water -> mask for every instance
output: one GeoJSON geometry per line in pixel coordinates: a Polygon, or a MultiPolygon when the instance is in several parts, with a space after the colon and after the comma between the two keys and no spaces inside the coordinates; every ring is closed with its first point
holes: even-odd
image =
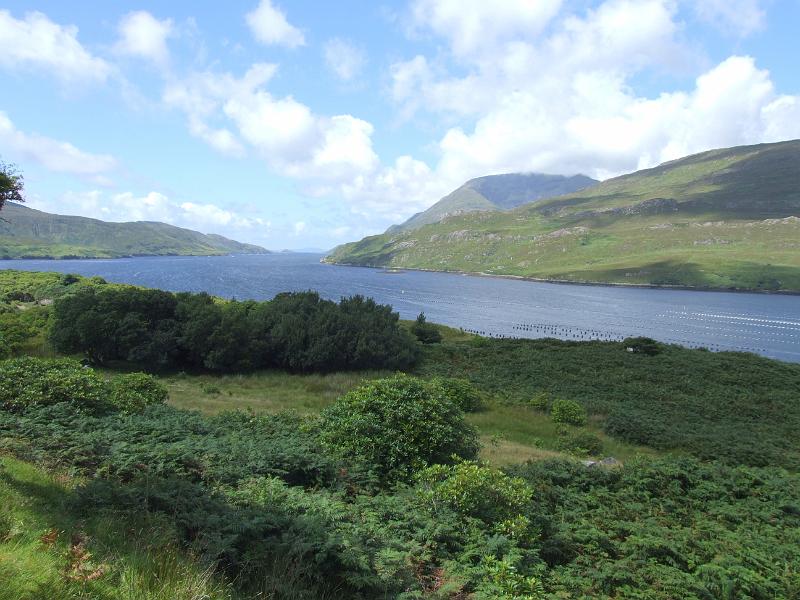
{"type": "Polygon", "coordinates": [[[646,289],[555,284],[415,271],[388,273],[383,270],[320,264],[318,254],[278,254],[261,256],[191,257],[155,257],[102,260],[26,260],[0,261],[0,268],[77,273],[88,276],[98,275],[112,281],[176,291],[204,291],[221,297],[266,300],[283,291],[317,290],[323,297],[335,300],[358,293],[393,306],[402,318],[411,319],[423,311],[431,321],[495,337],[553,337],[572,340],[614,340],[640,335],[690,347],[705,347],[714,351],[730,350],[747,351],[788,361],[800,362],[800,297],[757,294],[646,289]]]}

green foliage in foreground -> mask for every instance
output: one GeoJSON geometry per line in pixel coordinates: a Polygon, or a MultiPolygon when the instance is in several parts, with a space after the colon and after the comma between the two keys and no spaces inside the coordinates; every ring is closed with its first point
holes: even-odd
{"type": "Polygon", "coordinates": [[[509,340],[476,338],[466,342],[448,342],[426,347],[416,372],[422,375],[466,378],[480,390],[522,405],[529,405],[532,398],[545,391],[549,397],[574,400],[586,408],[593,422],[601,423],[607,433],[630,443],[649,446],[661,450],[679,450],[707,459],[717,459],[731,464],[778,465],[793,469],[800,469],[800,446],[797,442],[800,425],[800,365],[775,361],[745,353],[713,353],[662,345],[657,356],[627,352],[623,343],[567,342],[555,340],[509,340]]]}
{"type": "MultiPolygon", "coordinates": [[[[31,407],[20,413],[0,411],[0,448],[31,461],[81,474],[83,479],[33,534],[23,533],[28,517],[0,508],[0,553],[9,552],[7,542],[24,545],[26,563],[1,564],[16,591],[41,572],[35,561],[54,560],[37,538],[50,527],[64,528],[66,515],[93,515],[81,525],[92,540],[86,547],[107,568],[82,589],[106,592],[105,598],[130,597],[114,589],[125,572],[158,591],[159,571],[164,585],[174,585],[183,575],[214,597],[234,578],[241,597],[360,599],[392,598],[556,600],[560,598],[687,600],[792,598],[800,582],[795,550],[800,542],[800,478],[781,469],[732,467],[685,458],[634,462],[613,471],[563,462],[534,463],[517,467],[507,474],[471,462],[427,468],[412,487],[376,487],[360,464],[331,456],[320,442],[315,422],[284,415],[258,417],[240,412],[209,418],[163,406],[150,406],[138,415],[88,415],[69,403],[31,407]],[[112,525],[107,540],[119,549],[153,540],[150,559],[128,567],[128,552],[110,552],[97,544],[103,517],[112,525]],[[177,546],[184,550],[160,568],[158,559],[177,546]],[[119,527],[138,522],[133,539],[119,527]]],[[[10,478],[0,475],[0,496],[18,494],[10,507],[34,506],[40,485],[20,485],[19,466],[10,478]]],[[[57,589],[58,576],[43,589],[57,589]]]]}
{"type": "Polygon", "coordinates": [[[385,481],[408,480],[417,471],[429,465],[451,462],[454,457],[473,458],[477,455],[479,448],[476,430],[466,423],[463,412],[441,386],[404,375],[397,375],[391,378],[369,382],[350,392],[321,413],[322,440],[329,448],[346,456],[359,459],[385,481]]]}
{"type": "Polygon", "coordinates": [[[184,552],[171,517],[154,513],[123,514],[112,509],[86,513],[76,503],[75,480],[60,474],[56,475],[3,455],[0,459],[0,600],[238,600],[232,585],[222,580],[213,568],[184,552]]]}
{"type": "Polygon", "coordinates": [[[511,470],[535,489],[529,514],[533,523],[541,528],[540,556],[548,563],[548,598],[614,598],[659,600],[758,599],[796,598],[800,585],[800,569],[796,549],[800,543],[800,478],[781,469],[736,467],[672,458],[629,464],[620,469],[606,469],[556,462],[530,463],[511,470]]]}
{"type": "Polygon", "coordinates": [[[100,413],[118,410],[127,413],[141,412],[148,405],[165,403],[168,395],[166,388],[150,375],[142,373],[119,374],[106,381],[100,374],[72,359],[41,359],[23,357],[0,362],[0,407],[6,410],[21,411],[30,406],[49,406],[65,402],[91,413],[100,413]]]}

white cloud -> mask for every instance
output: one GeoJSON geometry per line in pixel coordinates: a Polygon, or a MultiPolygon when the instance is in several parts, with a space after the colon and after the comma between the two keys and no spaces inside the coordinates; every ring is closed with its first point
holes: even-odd
{"type": "Polygon", "coordinates": [[[41,12],[28,12],[23,19],[15,19],[8,10],[0,10],[0,66],[17,70],[38,69],[48,72],[65,83],[73,83],[81,81],[105,81],[112,72],[112,67],[104,60],[94,56],[84,48],[77,38],[78,28],[71,25],[63,26],[53,22],[41,12]]]}
{"type": "Polygon", "coordinates": [[[169,106],[182,110],[187,116],[190,133],[224,154],[235,156],[244,156],[245,148],[239,137],[227,127],[209,124],[214,121],[218,121],[222,106],[229,98],[248,93],[252,90],[267,83],[274,75],[277,69],[277,65],[265,63],[257,63],[250,68],[242,78],[238,79],[227,73],[221,74],[208,71],[191,75],[184,79],[170,81],[166,86],[163,95],[163,101],[169,106]]]}
{"type": "Polygon", "coordinates": [[[416,198],[429,194],[425,207],[440,197],[432,192],[444,183],[447,192],[474,176],[511,171],[539,171],[568,174],[580,172],[603,178],[711,148],[800,137],[800,96],[778,95],[767,71],[758,68],[753,58],[735,55],[697,75],[694,87],[653,96],[640,95],[630,83],[638,73],[685,72],[687,67],[699,63],[684,40],[676,0],[608,0],[581,15],[567,13],[552,18],[546,10],[540,23],[549,22],[530,33],[502,22],[489,25],[491,45],[471,35],[472,27],[491,7],[459,3],[462,15],[449,2],[418,2],[415,7],[428,7],[426,12],[416,12],[418,27],[427,27],[447,40],[450,53],[432,58],[422,55],[392,65],[392,94],[403,118],[425,110],[436,115],[436,121],[459,119],[440,136],[436,166],[386,169],[353,193],[366,208],[384,198],[412,198],[401,206],[407,217],[417,206],[416,198]]]}
{"type": "Polygon", "coordinates": [[[417,27],[427,27],[436,33],[448,39],[454,54],[461,56],[473,55],[506,40],[519,37],[532,38],[539,34],[556,15],[561,7],[562,0],[504,0],[500,2],[487,2],[483,0],[414,0],[411,10],[414,23],[417,27]]]}
{"type": "Polygon", "coordinates": [[[246,22],[256,40],[265,45],[280,45],[292,48],[305,45],[305,39],[302,32],[288,22],[284,12],[272,4],[271,0],[261,0],[257,8],[246,15],[246,22]]]}
{"type": "Polygon", "coordinates": [[[115,46],[115,51],[121,54],[133,56],[149,60],[161,67],[167,66],[169,59],[169,51],[166,40],[174,33],[173,22],[169,19],[159,20],[147,11],[135,11],[127,14],[121,19],[118,28],[120,37],[115,46]]]}
{"type": "Polygon", "coordinates": [[[291,96],[275,97],[264,88],[276,71],[275,65],[258,64],[253,66],[239,79],[228,73],[203,72],[169,84],[164,92],[164,102],[187,113],[190,132],[219,150],[231,154],[243,154],[246,148],[253,149],[276,173],[300,179],[309,190],[316,189],[326,193],[331,189],[373,170],[380,162],[372,147],[373,125],[350,115],[319,115],[291,96]]]}
{"type": "Polygon", "coordinates": [[[760,0],[698,0],[690,3],[700,19],[724,31],[742,37],[746,37],[763,29],[766,24],[766,12],[760,0]]]}
{"type": "Polygon", "coordinates": [[[354,80],[359,76],[366,62],[366,56],[364,52],[349,41],[339,38],[334,38],[327,41],[324,47],[324,58],[327,66],[341,81],[348,82],[354,80]]]}
{"type": "Polygon", "coordinates": [[[6,113],[0,111],[0,147],[7,155],[20,156],[37,162],[52,171],[77,175],[104,184],[108,181],[102,176],[117,167],[117,162],[112,156],[105,154],[92,154],[81,150],[67,142],[57,140],[34,133],[26,133],[17,129],[6,113]]]}
{"type": "Polygon", "coordinates": [[[192,222],[209,226],[232,226],[240,228],[250,228],[259,225],[263,226],[267,223],[261,218],[256,218],[244,217],[236,213],[208,203],[202,204],[198,204],[190,202],[185,202],[180,204],[180,208],[184,213],[184,218],[192,222]]]}
{"type": "Polygon", "coordinates": [[[306,223],[302,221],[297,221],[299,222],[295,222],[293,229],[295,235],[298,236],[303,233],[306,229],[306,223]]]}

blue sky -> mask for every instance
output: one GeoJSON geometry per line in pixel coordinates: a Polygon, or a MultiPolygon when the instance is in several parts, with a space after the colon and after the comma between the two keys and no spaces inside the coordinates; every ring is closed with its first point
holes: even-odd
{"type": "Polygon", "coordinates": [[[274,248],[326,248],[378,232],[428,206],[469,178],[493,173],[528,171],[610,177],[708,148],[800,138],[800,0],[456,0],[410,0],[406,2],[243,0],[224,2],[5,2],[0,11],[0,156],[24,171],[29,205],[43,210],[115,220],[159,220],[274,248]]]}

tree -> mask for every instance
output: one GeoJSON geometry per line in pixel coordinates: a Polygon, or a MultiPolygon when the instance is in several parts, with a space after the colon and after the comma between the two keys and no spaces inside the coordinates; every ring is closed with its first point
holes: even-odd
{"type": "Polygon", "coordinates": [[[0,160],[0,211],[7,201],[20,203],[24,202],[24,198],[22,194],[24,186],[23,176],[19,173],[14,165],[4,163],[0,160]]]}
{"type": "Polygon", "coordinates": [[[455,457],[471,459],[478,454],[479,444],[476,430],[465,421],[464,414],[446,395],[440,386],[406,375],[400,374],[389,378],[371,381],[346,394],[322,413],[322,439],[327,446],[345,456],[356,459],[374,470],[384,482],[410,479],[414,472],[434,464],[452,463],[455,457]]]}
{"type": "Polygon", "coordinates": [[[435,325],[427,322],[424,313],[420,313],[411,328],[412,333],[416,336],[418,340],[424,344],[430,344],[440,342],[442,338],[441,334],[435,325]]]}
{"type": "Polygon", "coordinates": [[[551,406],[551,417],[554,422],[574,425],[579,426],[585,425],[587,421],[587,416],[586,411],[583,406],[574,400],[566,399],[555,399],[551,406]]]}

